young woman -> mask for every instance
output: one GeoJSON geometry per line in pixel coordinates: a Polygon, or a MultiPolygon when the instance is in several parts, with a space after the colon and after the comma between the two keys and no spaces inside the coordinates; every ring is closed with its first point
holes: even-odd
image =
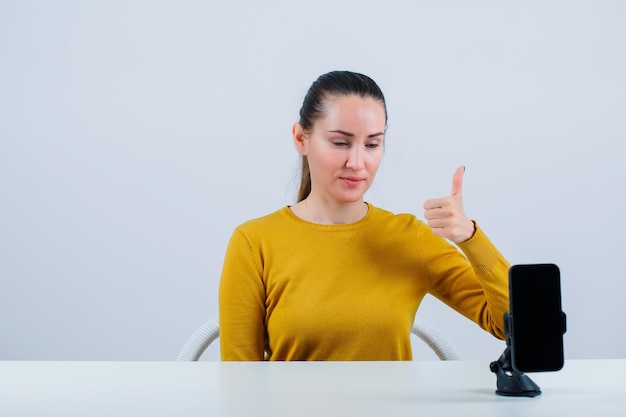
{"type": "Polygon", "coordinates": [[[248,221],[235,229],[227,248],[220,285],[219,300],[221,358],[225,360],[412,360],[410,332],[416,311],[425,294],[430,293],[498,338],[504,338],[503,315],[508,309],[508,263],[476,224],[463,212],[462,195],[463,166],[455,172],[451,196],[429,200],[424,204],[426,224],[410,214],[394,214],[364,201],[364,194],[373,182],[382,158],[387,120],[385,99],[378,85],[366,75],[345,71],[335,71],[320,76],[309,89],[300,112],[300,121],[293,126],[294,145],[302,158],[302,181],[297,203],[260,218],[248,221]]]}

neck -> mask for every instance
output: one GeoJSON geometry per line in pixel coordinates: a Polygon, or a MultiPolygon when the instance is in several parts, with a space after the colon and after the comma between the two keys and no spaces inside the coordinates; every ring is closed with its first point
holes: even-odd
{"type": "Polygon", "coordinates": [[[367,204],[362,200],[348,203],[326,202],[316,200],[310,196],[304,200],[291,207],[292,212],[301,218],[312,223],[323,224],[346,224],[356,222],[360,220],[367,214],[368,208],[367,204]]]}

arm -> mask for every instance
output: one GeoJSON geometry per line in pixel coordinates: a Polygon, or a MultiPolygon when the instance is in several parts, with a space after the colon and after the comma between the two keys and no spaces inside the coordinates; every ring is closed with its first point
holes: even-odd
{"type": "Polygon", "coordinates": [[[509,311],[508,272],[510,268],[509,263],[488,238],[480,228],[476,227],[476,233],[471,239],[458,245],[467,257],[483,288],[488,310],[481,313],[482,326],[500,339],[505,339],[504,328],[504,313],[509,311]]]}
{"type": "Polygon", "coordinates": [[[503,317],[509,306],[508,285],[508,272],[510,265],[486,236],[464,212],[462,197],[462,185],[465,168],[460,166],[454,174],[451,196],[429,200],[424,203],[424,216],[434,235],[448,239],[456,244],[464,253],[465,258],[453,247],[447,248],[439,247],[439,253],[433,252],[427,262],[432,278],[433,294],[466,316],[497,337],[504,338],[503,317]]]}
{"type": "Polygon", "coordinates": [[[503,317],[505,312],[509,310],[508,276],[509,264],[480,228],[476,227],[474,235],[471,239],[457,245],[463,251],[463,255],[453,246],[440,239],[430,236],[438,241],[428,245],[429,253],[426,259],[431,277],[431,294],[476,323],[482,328],[498,338],[505,339],[503,317]]]}
{"type": "Polygon", "coordinates": [[[219,290],[220,340],[221,359],[226,361],[247,360],[263,360],[265,343],[265,289],[262,278],[261,263],[249,240],[241,230],[237,229],[232,235],[227,248],[222,272],[219,290]]]}

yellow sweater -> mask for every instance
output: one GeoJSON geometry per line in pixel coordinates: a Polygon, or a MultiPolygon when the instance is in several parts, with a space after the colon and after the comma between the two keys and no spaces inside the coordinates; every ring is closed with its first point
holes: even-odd
{"type": "Polygon", "coordinates": [[[508,263],[479,228],[471,239],[458,245],[465,257],[455,246],[434,235],[428,226],[410,214],[395,214],[370,205],[367,215],[356,223],[332,225],[314,224],[298,218],[286,207],[266,216],[243,223],[233,233],[226,252],[219,290],[220,342],[222,360],[264,360],[264,351],[271,360],[412,360],[410,332],[416,311],[426,293],[430,293],[499,338],[503,338],[503,313],[508,310],[508,263]]]}

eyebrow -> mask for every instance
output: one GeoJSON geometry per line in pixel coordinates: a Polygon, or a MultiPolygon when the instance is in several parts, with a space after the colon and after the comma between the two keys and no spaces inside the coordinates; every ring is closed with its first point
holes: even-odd
{"type": "MultiPolygon", "coordinates": [[[[327,132],[332,133],[338,133],[349,137],[353,137],[356,136],[352,133],[342,130],[338,129],[340,130],[331,130],[327,132]]],[[[384,136],[385,133],[383,132],[380,132],[369,135],[368,134],[368,138],[371,138],[379,136],[384,136]]]]}

